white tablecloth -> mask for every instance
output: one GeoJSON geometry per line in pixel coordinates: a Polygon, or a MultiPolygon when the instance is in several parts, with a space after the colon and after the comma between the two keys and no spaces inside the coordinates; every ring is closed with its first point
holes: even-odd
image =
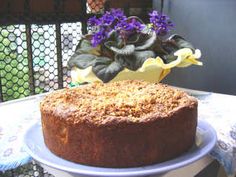
{"type": "MultiPolygon", "coordinates": [[[[43,95],[39,95],[19,100],[0,104],[0,171],[12,169],[29,162],[32,158],[23,150],[23,136],[28,127],[40,120],[39,102],[43,95]]],[[[213,158],[217,159],[223,166],[228,174],[231,175],[236,174],[236,111],[235,107],[236,103],[236,96],[212,93],[190,92],[191,93],[199,99],[199,118],[204,120],[211,124],[215,129],[217,133],[218,139],[216,146],[210,154],[213,158]]]]}

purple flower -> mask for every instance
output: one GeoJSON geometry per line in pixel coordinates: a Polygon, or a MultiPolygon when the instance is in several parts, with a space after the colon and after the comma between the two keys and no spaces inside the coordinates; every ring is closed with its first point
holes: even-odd
{"type": "Polygon", "coordinates": [[[118,23],[117,24],[115,27],[116,30],[121,31],[127,31],[128,32],[129,31],[133,31],[134,30],[134,26],[130,23],[125,20],[124,20],[122,21],[121,21],[118,23]]]}
{"type": "Polygon", "coordinates": [[[137,31],[135,32],[140,32],[144,29],[145,25],[138,21],[134,18],[133,17],[129,23],[130,23],[130,26],[132,26],[133,30],[137,31]]]}
{"type": "Polygon", "coordinates": [[[112,13],[107,11],[100,19],[101,20],[101,24],[99,25],[110,25],[114,22],[115,18],[112,14],[112,13]]]}
{"type": "Polygon", "coordinates": [[[124,15],[124,12],[120,9],[111,9],[111,14],[119,21],[120,20],[124,20],[128,18],[124,15]]]}
{"type": "Polygon", "coordinates": [[[170,20],[169,17],[161,13],[159,13],[156,11],[152,11],[152,13],[149,13],[150,19],[150,21],[152,25],[152,30],[156,32],[157,35],[163,35],[167,34],[174,25],[173,24],[170,20]]]}
{"type": "Polygon", "coordinates": [[[132,35],[136,33],[138,33],[142,30],[144,26],[139,22],[135,19],[124,19],[126,20],[122,20],[118,22],[114,28],[116,32],[117,32],[119,36],[122,40],[124,44],[125,44],[128,38],[132,35]]]}
{"type": "Polygon", "coordinates": [[[106,25],[111,25],[115,22],[117,22],[127,19],[127,18],[124,14],[124,12],[120,9],[113,9],[110,11],[106,11],[104,15],[100,18],[101,24],[106,25]]]}
{"type": "Polygon", "coordinates": [[[102,29],[94,34],[93,34],[91,42],[93,47],[95,47],[100,44],[101,44],[101,42],[107,38],[108,33],[103,27],[102,29]]]}
{"type": "Polygon", "coordinates": [[[118,22],[116,26],[115,27],[116,30],[121,36],[124,40],[128,38],[131,35],[135,33],[140,33],[143,29],[146,26],[142,24],[134,18],[130,18],[132,19],[121,20],[123,21],[118,22]]]}
{"type": "MultiPolygon", "coordinates": [[[[106,11],[100,18],[93,17],[88,20],[88,26],[90,27],[94,27],[91,43],[93,47],[95,47],[103,42],[110,37],[111,31],[115,31],[117,33],[124,43],[126,43],[126,40],[132,35],[136,33],[140,33],[144,29],[146,25],[141,23],[139,19],[135,17],[131,17],[127,18],[124,13],[121,9],[111,9],[110,11],[106,11]]],[[[172,24],[171,24],[169,19],[167,16],[160,14],[159,15],[157,11],[153,11],[150,15],[150,20],[152,25],[152,29],[157,32],[157,34],[161,35],[167,32],[172,24]]]]}
{"type": "Polygon", "coordinates": [[[90,18],[89,18],[87,22],[88,26],[93,27],[93,26],[97,26],[101,23],[99,19],[98,20],[95,16],[90,18]]]}

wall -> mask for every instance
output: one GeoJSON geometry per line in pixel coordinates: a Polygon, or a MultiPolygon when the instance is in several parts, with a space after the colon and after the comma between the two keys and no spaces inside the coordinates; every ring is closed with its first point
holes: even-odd
{"type": "MultiPolygon", "coordinates": [[[[236,95],[236,17],[236,0],[164,0],[164,13],[170,16],[175,25],[175,32],[183,36],[194,44],[195,48],[196,47],[202,50],[202,60],[204,64],[204,67],[194,66],[183,69],[174,69],[163,82],[182,87],[223,93],[236,95]]],[[[153,2],[156,9],[160,8],[160,0],[154,0],[153,2]]]]}

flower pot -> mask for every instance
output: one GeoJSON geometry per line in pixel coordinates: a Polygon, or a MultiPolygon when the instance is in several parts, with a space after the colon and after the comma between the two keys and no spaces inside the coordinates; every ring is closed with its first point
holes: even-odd
{"type": "MultiPolygon", "coordinates": [[[[169,70],[165,70],[160,67],[156,65],[148,64],[144,64],[146,65],[136,71],[132,71],[127,69],[125,69],[118,74],[115,78],[110,81],[111,82],[113,82],[121,80],[143,80],[151,82],[158,82],[164,78],[169,72],[169,70]]],[[[103,82],[93,73],[92,68],[93,67],[89,67],[85,69],[81,69],[74,67],[71,71],[72,83],[94,82],[103,82]]]]}
{"type": "MultiPolygon", "coordinates": [[[[201,57],[201,52],[197,49],[194,54],[189,48],[184,48],[179,50],[174,54],[178,57],[177,58],[176,60],[170,63],[166,64],[163,61],[160,57],[147,59],[143,64],[142,67],[135,71],[132,71],[128,69],[125,69],[118,73],[110,82],[113,82],[121,80],[144,80],[150,82],[159,82],[167,76],[170,72],[172,68],[177,67],[187,67],[193,64],[198,65],[202,65],[201,61],[196,60],[201,57]]],[[[72,83],[94,82],[103,82],[93,73],[92,68],[92,66],[89,67],[84,69],[80,69],[76,67],[73,67],[71,71],[72,83]]]]}

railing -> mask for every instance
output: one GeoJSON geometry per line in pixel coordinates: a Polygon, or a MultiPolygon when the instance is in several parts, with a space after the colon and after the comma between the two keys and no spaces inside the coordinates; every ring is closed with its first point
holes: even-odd
{"type": "MultiPolygon", "coordinates": [[[[0,102],[6,101],[62,88],[67,86],[70,81],[70,72],[67,68],[67,61],[73,53],[78,42],[82,34],[86,33],[88,29],[86,23],[87,19],[94,13],[101,13],[103,10],[101,3],[106,0],[87,1],[82,0],[2,0],[0,8],[0,102]]],[[[110,7],[123,8],[126,13],[130,15],[136,12],[144,19],[147,12],[152,6],[152,0],[147,1],[139,0],[135,1],[129,0],[107,0],[104,5],[105,9],[110,7]]]]}

